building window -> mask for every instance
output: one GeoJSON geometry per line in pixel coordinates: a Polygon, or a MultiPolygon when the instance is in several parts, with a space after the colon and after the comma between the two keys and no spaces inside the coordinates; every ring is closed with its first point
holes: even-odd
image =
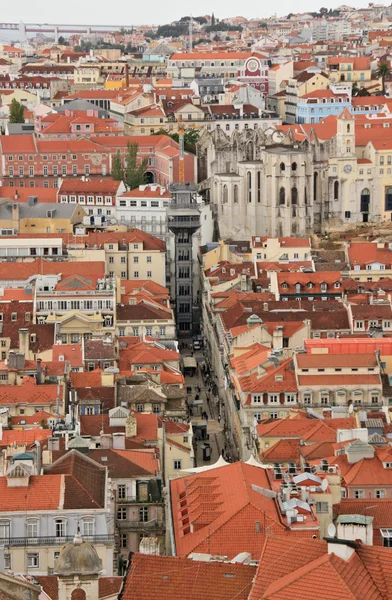
{"type": "Polygon", "coordinates": [[[182,465],[182,461],[180,460],[174,460],[173,462],[173,466],[174,470],[181,470],[182,466],[180,465],[182,465]]]}
{"type": "Polygon", "coordinates": [[[316,502],[316,513],[328,513],[328,502],[316,502]]]}
{"type": "Polygon", "coordinates": [[[376,498],[381,499],[385,498],[385,490],[376,490],[375,495],[376,493],[376,498]]]}
{"type": "Polygon", "coordinates": [[[247,179],[248,197],[248,202],[251,202],[252,200],[252,177],[251,172],[248,172],[247,175],[247,179]]]}
{"type": "Polygon", "coordinates": [[[28,553],[27,556],[27,564],[28,568],[39,568],[39,553],[28,553]]]}
{"type": "Polygon", "coordinates": [[[82,536],[85,537],[90,537],[94,536],[94,519],[92,518],[85,518],[87,519],[83,519],[82,528],[82,536]]]}
{"type": "Polygon", "coordinates": [[[279,205],[285,205],[285,188],[283,187],[281,187],[279,191],[279,205]]]}
{"type": "Polygon", "coordinates": [[[120,547],[124,549],[128,548],[127,547],[127,544],[128,538],[127,534],[121,534],[120,537],[120,547]]]}
{"type": "Polygon", "coordinates": [[[139,521],[142,522],[148,522],[148,507],[146,506],[142,506],[140,507],[139,508],[139,521]]]}
{"type": "Polygon", "coordinates": [[[117,511],[117,519],[120,520],[126,520],[127,518],[127,511],[126,507],[119,507],[117,511]]]}
{"type": "Polygon", "coordinates": [[[334,183],[334,200],[338,200],[339,198],[339,183],[340,182],[336,181],[334,183]]]}
{"type": "Polygon", "coordinates": [[[385,191],[385,210],[389,211],[392,210],[392,187],[388,187],[385,191]]]}
{"type": "Polygon", "coordinates": [[[28,538],[37,538],[38,536],[38,520],[28,520],[26,524],[26,534],[28,538]]]}
{"type": "Polygon", "coordinates": [[[66,521],[63,519],[57,519],[55,522],[55,533],[57,538],[61,538],[66,536],[66,521]]]}
{"type": "Polygon", "coordinates": [[[121,484],[117,486],[117,498],[121,500],[126,498],[126,486],[125,484],[121,484]]]}
{"type": "Polygon", "coordinates": [[[354,498],[361,499],[365,498],[364,497],[364,490],[355,490],[354,493],[354,498]]]}
{"type": "Polygon", "coordinates": [[[369,189],[365,188],[361,193],[360,200],[360,212],[364,213],[368,213],[369,212],[370,200],[370,193],[369,189]]]}
{"type": "Polygon", "coordinates": [[[237,204],[238,202],[238,185],[234,185],[233,192],[233,200],[234,204],[237,204]]]}
{"type": "Polygon", "coordinates": [[[0,544],[4,541],[9,539],[10,535],[10,522],[7,520],[4,520],[0,521],[0,544]]]}

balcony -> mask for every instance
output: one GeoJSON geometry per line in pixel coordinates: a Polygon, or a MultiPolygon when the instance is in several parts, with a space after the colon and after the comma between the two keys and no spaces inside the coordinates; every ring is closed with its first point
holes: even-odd
{"type": "MultiPolygon", "coordinates": [[[[120,504],[136,503],[147,504],[159,504],[163,501],[161,500],[155,500],[155,501],[147,499],[141,499],[140,497],[134,496],[127,496],[123,498],[117,498],[117,503],[120,504]]],[[[159,339],[169,339],[169,336],[159,336],[159,339]]]]}
{"type": "MultiPolygon", "coordinates": [[[[58,537],[53,536],[45,537],[34,537],[30,538],[26,537],[14,537],[0,538],[0,546],[4,545],[6,547],[25,547],[56,546],[61,546],[70,541],[73,541],[75,535],[70,535],[66,536],[58,537]]],[[[87,536],[83,535],[83,541],[87,541],[96,544],[107,544],[109,545],[114,544],[114,535],[97,535],[87,536]]]]}
{"type": "Polygon", "coordinates": [[[137,531],[144,530],[153,531],[157,529],[163,529],[165,525],[164,520],[153,519],[149,521],[135,521],[123,520],[117,521],[120,533],[124,533],[126,531],[137,531]]]}

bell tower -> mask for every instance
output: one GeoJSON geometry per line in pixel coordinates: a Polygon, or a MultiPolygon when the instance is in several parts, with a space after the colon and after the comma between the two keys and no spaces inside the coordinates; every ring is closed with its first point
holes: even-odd
{"type": "Polygon", "coordinates": [[[346,107],[341,114],[337,118],[337,132],[336,136],[337,146],[337,154],[341,157],[352,158],[355,154],[355,121],[353,116],[346,107]]]}

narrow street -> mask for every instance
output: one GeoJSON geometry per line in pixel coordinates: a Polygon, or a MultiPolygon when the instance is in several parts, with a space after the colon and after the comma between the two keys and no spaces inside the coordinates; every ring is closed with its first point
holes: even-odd
{"type": "Polygon", "coordinates": [[[203,375],[202,367],[206,360],[202,349],[194,352],[191,338],[180,341],[180,352],[182,358],[193,356],[197,363],[197,368],[194,375],[185,375],[185,386],[188,391],[187,397],[188,401],[189,413],[192,422],[194,433],[194,447],[197,466],[207,465],[215,463],[222,455],[226,460],[230,459],[226,445],[226,441],[224,431],[224,411],[221,412],[218,399],[213,393],[208,381],[203,375]],[[204,458],[203,446],[210,445],[211,451],[209,460],[204,458]],[[206,427],[207,439],[197,439],[205,428],[206,427]]]}

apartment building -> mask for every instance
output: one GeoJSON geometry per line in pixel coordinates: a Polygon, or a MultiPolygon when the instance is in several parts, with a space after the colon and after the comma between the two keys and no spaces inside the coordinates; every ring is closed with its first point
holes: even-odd
{"type": "Polygon", "coordinates": [[[338,413],[343,407],[348,411],[350,405],[378,409],[384,405],[380,360],[377,353],[351,354],[319,354],[313,351],[313,353],[296,353],[294,357],[295,370],[300,400],[303,406],[310,406],[322,414],[332,414],[335,406],[338,413]]]}
{"type": "Polygon", "coordinates": [[[14,454],[11,446],[7,451],[6,473],[0,478],[1,494],[0,540],[5,549],[5,566],[16,573],[26,573],[30,575],[49,575],[53,573],[55,562],[63,545],[74,538],[79,528],[85,540],[93,542],[105,572],[109,575],[113,575],[114,543],[114,503],[111,499],[106,467],[74,450],[45,469],[45,474],[39,474],[41,467],[39,455],[30,453],[14,454]]]}

